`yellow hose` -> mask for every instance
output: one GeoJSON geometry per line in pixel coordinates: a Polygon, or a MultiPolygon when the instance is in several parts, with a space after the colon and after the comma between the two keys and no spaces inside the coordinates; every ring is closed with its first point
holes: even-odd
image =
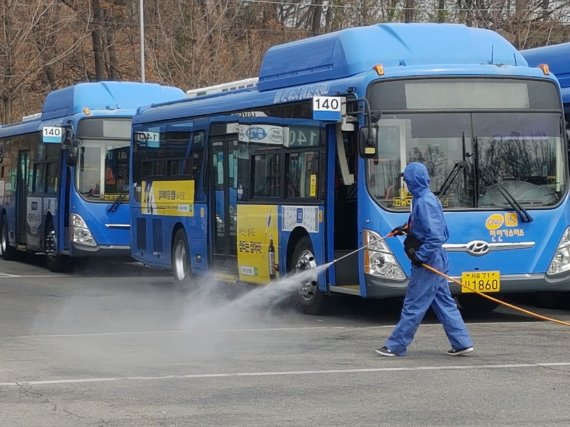
{"type": "Polygon", "coordinates": [[[461,282],[424,263],[420,264],[428,270],[440,276],[445,278],[449,281],[453,282],[461,286],[469,289],[474,292],[480,296],[499,304],[517,311],[539,319],[548,321],[566,326],[570,326],[570,323],[557,319],[552,318],[545,316],[539,314],[516,306],[493,297],[489,296],[489,295],[468,287],[461,282]]]}
{"type": "MultiPolygon", "coordinates": [[[[533,317],[566,326],[570,326],[570,322],[563,321],[558,319],[551,318],[516,306],[498,299],[476,290],[468,287],[461,282],[424,263],[420,264],[428,270],[442,277],[461,286],[469,289],[482,297],[511,309],[533,317]]],[[[354,254],[378,242],[374,241],[353,251],[339,258],[334,260],[330,263],[331,265],[344,258],[354,254]]],[[[396,235],[391,232],[382,238],[383,239],[389,238],[396,235]]],[[[406,229],[407,225],[403,228],[406,229]]]]}

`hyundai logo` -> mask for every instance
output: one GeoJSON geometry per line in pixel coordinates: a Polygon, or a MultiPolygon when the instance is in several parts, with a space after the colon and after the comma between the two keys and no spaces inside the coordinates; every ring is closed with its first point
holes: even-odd
{"type": "Polygon", "coordinates": [[[490,246],[487,242],[479,240],[475,240],[470,242],[467,244],[467,252],[472,255],[475,256],[481,256],[487,254],[490,250],[490,246]]]}

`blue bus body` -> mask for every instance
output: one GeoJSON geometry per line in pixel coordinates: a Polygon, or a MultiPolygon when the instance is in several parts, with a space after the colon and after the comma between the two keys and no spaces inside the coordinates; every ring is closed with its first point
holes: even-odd
{"type": "MultiPolygon", "coordinates": [[[[510,43],[492,31],[451,24],[382,24],[336,32],[269,48],[265,54],[256,87],[204,96],[140,109],[133,119],[133,150],[143,153],[135,163],[131,199],[133,257],[152,266],[175,269],[187,261],[193,272],[216,270],[230,279],[262,284],[290,270],[325,264],[361,247],[368,247],[334,265],[318,277],[316,288],[304,283],[301,292],[302,305],[310,312],[321,304],[323,294],[340,293],[379,298],[404,295],[410,270],[401,238],[381,238],[408,219],[410,200],[399,175],[408,161],[423,161],[432,175],[432,190],[440,195],[451,235],[447,245],[451,266],[450,275],[503,293],[570,289],[568,182],[566,139],[560,128],[563,119],[560,88],[555,77],[527,64],[525,59],[510,43]],[[186,217],[147,208],[143,196],[170,197],[172,206],[181,206],[176,194],[185,192],[185,180],[173,173],[171,178],[135,172],[156,159],[150,144],[140,140],[150,137],[159,147],[179,126],[186,126],[189,141],[199,140],[201,168],[190,178],[193,198],[182,210],[193,212],[186,217]],[[320,165],[304,182],[311,191],[288,198],[286,186],[294,172],[290,168],[292,158],[308,170],[311,156],[319,157],[320,165]],[[311,104],[316,97],[338,97],[347,109],[337,121],[318,119],[311,104]],[[258,173],[278,167],[282,187],[277,193],[253,189],[258,173]],[[376,136],[372,157],[357,152],[373,129],[376,136]],[[187,239],[187,260],[176,259],[177,234],[187,239]],[[275,244],[276,270],[263,265],[273,252],[268,249],[275,244]],[[280,160],[273,162],[271,144],[282,147],[280,160]],[[158,185],[157,191],[140,191],[141,183],[158,185]],[[318,134],[319,152],[307,139],[318,134]],[[296,139],[304,141],[298,153],[292,147],[296,139]],[[242,174],[240,159],[250,169],[242,174]],[[516,200],[507,201],[506,191],[516,200]],[[265,139],[275,133],[275,141],[265,139]]],[[[468,301],[473,294],[463,294],[459,286],[452,285],[452,291],[468,301]]]]}
{"type": "Polygon", "coordinates": [[[560,83],[563,100],[565,108],[567,126],[570,121],[570,43],[559,44],[541,47],[520,51],[530,66],[537,66],[541,64],[547,64],[551,72],[555,74],[560,83]]]}
{"type": "Polygon", "coordinates": [[[50,92],[45,99],[41,113],[17,123],[0,127],[0,141],[4,155],[2,161],[2,197],[0,201],[1,222],[6,225],[2,243],[2,255],[9,258],[17,250],[48,254],[48,265],[53,271],[65,268],[64,257],[105,256],[130,256],[130,235],[128,195],[128,155],[132,116],[138,106],[184,98],[185,94],[179,88],[132,82],[98,82],[94,83],[82,83],[50,92]]]}

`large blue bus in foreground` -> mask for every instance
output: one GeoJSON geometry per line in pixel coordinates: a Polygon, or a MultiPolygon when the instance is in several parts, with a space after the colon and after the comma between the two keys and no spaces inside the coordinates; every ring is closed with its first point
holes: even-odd
{"type": "Polygon", "coordinates": [[[0,253],[4,259],[13,259],[19,250],[35,253],[46,253],[48,266],[52,271],[62,271],[69,263],[69,257],[130,255],[130,237],[128,193],[129,161],[129,145],[131,130],[131,118],[138,106],[184,98],[185,94],[181,89],[155,84],[145,84],[130,82],[98,82],[80,84],[53,91],[47,95],[41,113],[26,117],[20,122],[0,127],[0,253]]]}
{"type": "Polygon", "coordinates": [[[537,66],[543,64],[547,64],[550,70],[558,79],[561,87],[566,119],[567,129],[569,129],[570,123],[570,43],[564,43],[547,46],[539,47],[522,51],[522,54],[531,66],[537,66]]]}
{"type": "MultiPolygon", "coordinates": [[[[478,291],[502,293],[570,290],[570,246],[567,145],[559,83],[545,68],[529,67],[521,54],[496,32],[451,24],[382,24],[346,30],[275,46],[265,53],[256,85],[224,91],[217,85],[212,95],[205,89],[193,91],[188,99],[140,109],[133,119],[131,211],[133,257],[157,268],[172,268],[175,281],[193,283],[191,275],[211,271],[220,279],[264,285],[289,272],[315,268],[362,248],[311,279],[302,280],[295,298],[304,312],[316,313],[327,307],[328,295],[349,294],[367,298],[403,296],[411,269],[400,238],[384,239],[391,229],[406,222],[412,201],[400,175],[409,161],[425,162],[431,175],[431,188],[442,201],[451,236],[446,246],[451,262],[450,274],[478,291]]],[[[493,309],[493,304],[462,287],[450,285],[464,308],[493,309]]]]}

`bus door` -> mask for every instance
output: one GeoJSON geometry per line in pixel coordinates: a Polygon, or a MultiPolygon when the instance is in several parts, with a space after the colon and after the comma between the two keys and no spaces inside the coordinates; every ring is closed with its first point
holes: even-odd
{"type": "Polygon", "coordinates": [[[237,202],[237,160],[238,150],[237,123],[216,123],[211,125],[209,137],[210,154],[209,158],[210,168],[210,208],[211,254],[211,258],[214,268],[219,271],[233,275],[237,274],[236,246],[237,226],[236,222],[237,202]]]}
{"type": "Polygon", "coordinates": [[[334,209],[329,209],[328,214],[335,214],[327,219],[334,225],[329,228],[329,242],[333,241],[334,259],[342,258],[339,262],[335,264],[333,270],[335,274],[334,282],[336,286],[343,286],[347,289],[353,289],[356,293],[359,289],[358,268],[358,258],[356,254],[344,258],[344,256],[355,251],[358,246],[357,215],[358,211],[357,198],[357,179],[358,157],[356,150],[355,132],[342,132],[339,125],[332,125],[327,128],[328,140],[332,142],[329,154],[329,180],[334,183],[334,189],[327,194],[328,205],[334,205],[334,209]]]}
{"type": "Polygon", "coordinates": [[[26,242],[27,214],[27,198],[30,161],[30,150],[23,150],[18,152],[18,165],[16,191],[16,239],[17,243],[22,243],[26,242]]]}

